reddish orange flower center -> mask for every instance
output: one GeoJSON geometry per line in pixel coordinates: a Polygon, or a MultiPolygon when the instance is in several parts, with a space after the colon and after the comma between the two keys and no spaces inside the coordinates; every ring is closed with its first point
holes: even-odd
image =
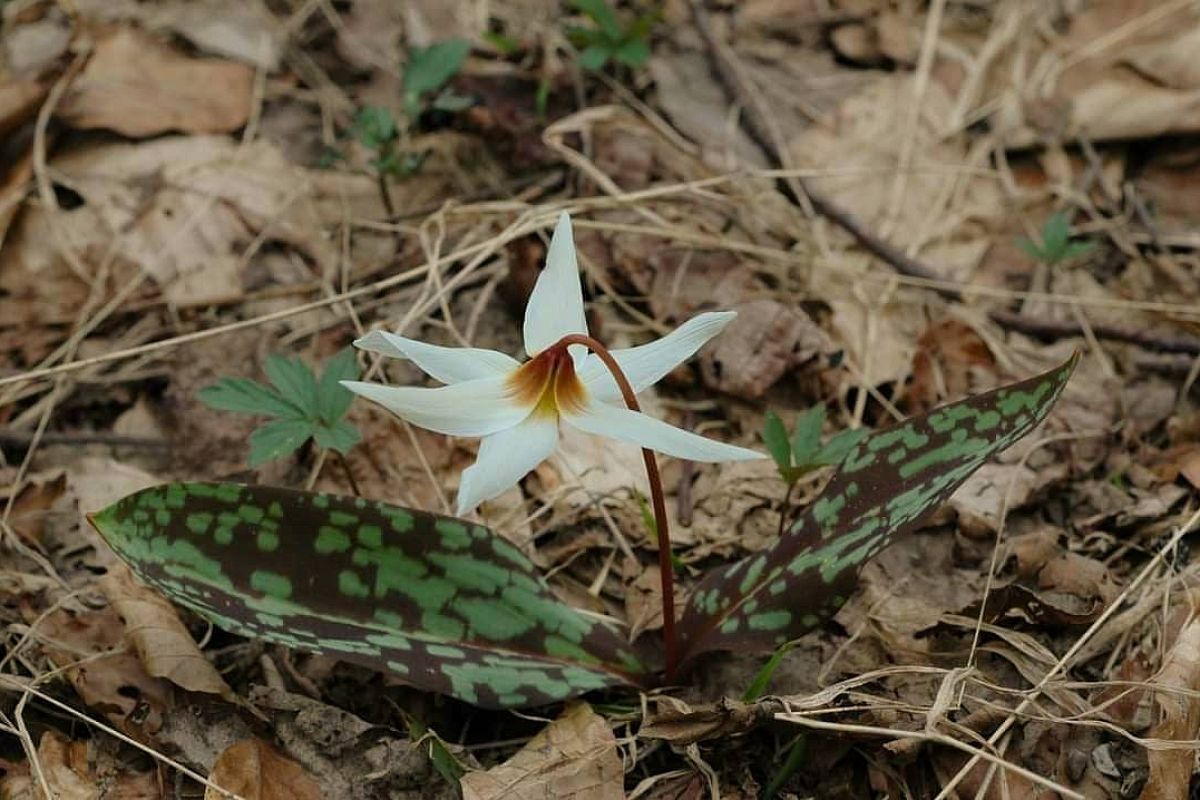
{"type": "Polygon", "coordinates": [[[545,350],[515,370],[507,381],[518,402],[532,406],[535,414],[556,417],[562,412],[580,411],[586,404],[586,392],[575,372],[573,361],[565,346],[553,346],[545,350]]]}

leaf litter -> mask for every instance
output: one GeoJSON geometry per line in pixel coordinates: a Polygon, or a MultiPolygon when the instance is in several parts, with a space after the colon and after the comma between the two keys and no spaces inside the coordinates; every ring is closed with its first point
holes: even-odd
{"type": "MultiPolygon", "coordinates": [[[[796,796],[1181,797],[1194,790],[1196,577],[1185,534],[1195,508],[1200,440],[1193,368],[1200,274],[1195,216],[1194,10],[1182,3],[1103,3],[1066,8],[776,4],[668,4],[644,41],[635,37],[641,4],[610,4],[493,3],[485,26],[466,4],[414,4],[404,12],[357,0],[285,11],[273,4],[77,3],[72,13],[42,1],[6,4],[0,34],[0,412],[4,510],[2,568],[3,792],[14,797],[167,797],[144,746],[245,796],[545,796],[551,789],[586,796],[749,796],[775,785],[796,796]],[[824,436],[886,424],[1051,368],[1079,349],[1084,356],[1059,405],[1033,436],[980,467],[924,524],[868,564],[844,606],[761,674],[767,655],[705,653],[686,680],[647,696],[615,690],[519,717],[436,698],[398,676],[236,635],[132,582],[82,517],[151,484],[225,479],[350,495],[349,469],[368,499],[444,511],[473,447],[354,406],[346,417],[364,436],[341,466],[317,441],[250,472],[245,463],[252,424],[202,406],[199,391],[223,378],[268,381],[278,357],[320,368],[366,329],[509,351],[547,219],[564,206],[576,217],[590,323],[608,343],[639,344],[707,309],[736,308],[739,321],[645,401],[656,417],[756,447],[769,410],[786,422],[825,402],[824,436]],[[825,212],[809,216],[796,181],[932,271],[915,277],[825,212]],[[355,118],[365,109],[395,126],[387,141],[356,141],[355,118]],[[792,173],[767,175],[757,113],[792,173]],[[780,771],[802,733],[807,760],[780,771]],[[738,68],[733,94],[717,62],[738,68]],[[697,25],[701,5],[717,49],[697,25]],[[752,683],[765,694],[738,703],[752,683]]],[[[636,498],[645,491],[635,453],[584,437],[484,509],[482,519],[546,572],[549,591],[620,629],[640,658],[660,659],[656,553],[636,498]]],[[[787,492],[769,462],[734,465],[665,464],[676,573],[685,589],[776,542],[780,515],[811,508],[831,470],[815,469],[787,492]]]]}

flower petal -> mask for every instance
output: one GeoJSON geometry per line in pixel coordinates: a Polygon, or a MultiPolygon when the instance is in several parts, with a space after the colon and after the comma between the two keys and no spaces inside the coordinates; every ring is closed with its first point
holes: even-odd
{"type": "Polygon", "coordinates": [[[530,406],[519,404],[507,385],[505,378],[484,378],[433,388],[411,387],[392,387],[379,384],[354,381],[342,381],[341,384],[351,391],[383,406],[398,416],[418,426],[444,434],[460,436],[486,436],[518,424],[530,413],[530,406]]]}
{"type": "MultiPolygon", "coordinates": [[[[566,335],[573,333],[587,334],[579,272],[570,219],[564,212],[559,218],[548,250],[546,266],[539,275],[527,305],[523,331],[524,343],[527,354],[533,357],[566,335]]],[[[580,344],[568,348],[577,366],[587,352],[580,344]]]]}
{"type": "Polygon", "coordinates": [[[563,421],[588,433],[630,442],[674,457],[704,462],[732,461],[765,458],[763,453],[709,439],[675,427],[645,414],[593,400],[581,411],[563,415],[563,421]]]}
{"type": "MultiPolygon", "coordinates": [[[[610,351],[626,375],[635,392],[640,392],[654,384],[680,364],[686,361],[736,317],[736,311],[703,313],[689,320],[664,337],[641,346],[610,351]]],[[[620,402],[622,398],[619,388],[606,367],[595,354],[589,353],[577,374],[587,390],[600,400],[620,402]]]]}
{"type": "Polygon", "coordinates": [[[463,517],[482,502],[496,497],[512,486],[554,451],[558,438],[557,420],[554,416],[532,413],[520,424],[482,438],[476,463],[463,472],[458,493],[456,514],[463,517]]]}
{"type": "Polygon", "coordinates": [[[418,367],[435,379],[446,384],[507,375],[519,366],[519,362],[504,353],[480,348],[456,348],[433,345],[386,332],[376,330],[353,342],[357,348],[395,358],[412,360],[418,367]]]}

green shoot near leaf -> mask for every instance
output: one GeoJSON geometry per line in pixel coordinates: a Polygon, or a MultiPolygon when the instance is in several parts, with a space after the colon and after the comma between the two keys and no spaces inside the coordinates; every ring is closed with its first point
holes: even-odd
{"type": "Polygon", "coordinates": [[[1092,250],[1095,246],[1094,242],[1080,241],[1070,241],[1070,224],[1067,215],[1060,211],[1051,215],[1044,224],[1040,236],[1040,244],[1024,238],[1018,240],[1018,245],[1034,260],[1051,265],[1080,256],[1092,250]]]}
{"type": "Polygon", "coordinates": [[[470,43],[462,39],[450,39],[422,48],[412,48],[403,78],[403,90],[405,110],[409,117],[415,119],[420,113],[426,96],[438,92],[458,72],[471,49],[470,43]]]}
{"type": "Polygon", "coordinates": [[[644,65],[651,55],[648,39],[650,30],[656,20],[656,14],[641,15],[627,26],[623,26],[606,0],[572,0],[572,5],[594,23],[595,27],[572,27],[567,30],[568,36],[579,51],[578,62],[585,69],[595,71],[601,69],[611,60],[631,68],[638,68],[644,65]]]}
{"type": "Polygon", "coordinates": [[[319,382],[302,359],[273,355],[266,358],[265,371],[272,386],[267,386],[253,380],[240,378],[225,378],[199,392],[199,398],[209,406],[221,410],[274,418],[251,434],[248,464],[252,467],[290,454],[312,437],[319,447],[345,454],[362,438],[356,428],[344,419],[354,395],[340,385],[339,381],[357,379],[358,367],[354,352],[347,348],[331,358],[319,382]]]}
{"type": "Polygon", "coordinates": [[[759,669],[751,683],[742,695],[742,702],[749,703],[758,700],[766,691],[775,672],[785,656],[795,645],[795,641],[789,641],[777,648],[768,661],[759,669]]]}
{"type": "Polygon", "coordinates": [[[840,432],[823,445],[820,440],[826,413],[825,404],[819,403],[798,417],[793,435],[790,440],[785,425],[779,416],[772,411],[767,412],[762,438],[776,465],[782,479],[790,486],[802,477],[821,467],[840,464],[850,450],[868,433],[867,429],[851,429],[840,432]]]}

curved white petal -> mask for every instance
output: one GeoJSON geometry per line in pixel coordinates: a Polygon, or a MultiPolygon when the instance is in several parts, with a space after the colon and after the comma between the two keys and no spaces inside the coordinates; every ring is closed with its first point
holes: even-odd
{"type": "MultiPolygon", "coordinates": [[[[538,277],[526,308],[523,331],[524,343],[527,354],[532,357],[568,334],[574,333],[587,334],[579,272],[570,219],[564,212],[559,218],[548,251],[546,265],[538,277]]],[[[568,348],[577,367],[586,353],[586,347],[575,345],[568,348]]]]}
{"type": "Polygon", "coordinates": [[[412,360],[418,367],[435,379],[446,384],[507,375],[519,366],[519,362],[504,353],[480,348],[455,348],[433,345],[382,331],[373,331],[353,342],[357,348],[395,358],[412,360]]]}
{"type": "Polygon", "coordinates": [[[418,426],[444,434],[460,436],[485,436],[518,424],[529,414],[531,406],[519,404],[507,386],[504,378],[485,378],[434,388],[410,387],[396,387],[356,381],[341,381],[342,385],[354,393],[380,404],[398,416],[418,426]]]}
{"type": "Polygon", "coordinates": [[[558,438],[557,420],[553,416],[533,413],[518,425],[482,438],[477,461],[463,472],[457,498],[457,516],[464,516],[482,502],[496,497],[512,486],[554,451],[558,438]]]}
{"type": "MultiPolygon", "coordinates": [[[[680,364],[686,361],[736,317],[736,311],[703,313],[689,320],[664,337],[641,346],[610,351],[624,372],[635,392],[640,392],[652,385],[680,364]]],[[[622,397],[618,387],[608,370],[596,355],[589,353],[577,374],[588,391],[601,400],[620,402],[622,397]]]]}
{"type": "Polygon", "coordinates": [[[582,411],[563,415],[563,421],[588,433],[630,442],[674,457],[705,462],[748,460],[767,457],[755,451],[709,439],[675,427],[645,414],[593,400],[582,411]]]}

